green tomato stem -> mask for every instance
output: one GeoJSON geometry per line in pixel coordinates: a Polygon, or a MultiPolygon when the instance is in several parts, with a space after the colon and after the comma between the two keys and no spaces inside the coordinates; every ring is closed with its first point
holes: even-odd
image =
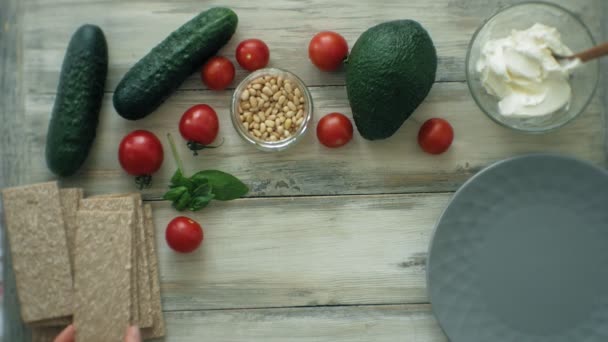
{"type": "Polygon", "coordinates": [[[174,160],[177,165],[178,169],[182,174],[185,178],[183,163],[179,156],[174,139],[173,139],[171,134],[167,132],[167,136],[170,146],[174,160]]]}

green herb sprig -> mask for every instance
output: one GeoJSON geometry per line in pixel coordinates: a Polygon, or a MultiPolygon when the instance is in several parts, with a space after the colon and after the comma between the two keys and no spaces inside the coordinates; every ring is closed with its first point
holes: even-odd
{"type": "Polygon", "coordinates": [[[204,170],[196,173],[190,177],[186,177],[183,172],[183,164],[179,156],[173,139],[170,133],[167,135],[173,156],[178,167],[171,179],[168,191],[163,195],[163,199],[171,201],[174,208],[179,211],[187,210],[196,211],[203,209],[213,200],[227,201],[239,198],[248,193],[249,189],[245,184],[233,175],[217,170],[204,170]]]}

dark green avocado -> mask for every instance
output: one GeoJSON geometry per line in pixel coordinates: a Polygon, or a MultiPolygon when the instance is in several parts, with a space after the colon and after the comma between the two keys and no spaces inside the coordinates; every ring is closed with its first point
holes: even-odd
{"type": "Polygon", "coordinates": [[[155,47],[129,70],[118,84],[113,97],[113,103],[116,110],[124,119],[135,120],[143,118],[159,107],[173,91],[179,87],[192,73],[229,41],[236,29],[238,21],[236,13],[230,9],[218,7],[210,9],[201,13],[180,27],[155,47]]]}
{"type": "Polygon", "coordinates": [[[363,138],[370,140],[384,139],[393,135],[422,102],[428,94],[434,82],[437,68],[437,57],[435,47],[429,34],[418,22],[411,20],[399,20],[382,23],[369,29],[362,34],[353,47],[347,61],[346,70],[346,83],[347,93],[356,126],[363,138]]]}

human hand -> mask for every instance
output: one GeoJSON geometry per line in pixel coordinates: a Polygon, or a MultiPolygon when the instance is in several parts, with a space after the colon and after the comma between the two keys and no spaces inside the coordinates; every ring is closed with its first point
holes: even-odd
{"type": "MultiPolygon", "coordinates": [[[[73,325],[69,325],[55,338],[54,342],[75,342],[75,329],[73,325]]],[[[126,332],[124,342],[142,342],[141,334],[139,328],[136,326],[130,326],[126,332]]]]}

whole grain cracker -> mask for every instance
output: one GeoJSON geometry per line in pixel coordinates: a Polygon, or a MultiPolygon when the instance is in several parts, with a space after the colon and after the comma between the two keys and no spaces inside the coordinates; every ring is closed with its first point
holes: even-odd
{"type": "Polygon", "coordinates": [[[27,323],[72,315],[72,279],[63,218],[60,203],[59,191],[56,182],[43,183],[6,189],[2,191],[9,247],[12,257],[18,295],[20,303],[22,320],[27,323]]]}
{"type": "Polygon", "coordinates": [[[70,268],[72,271],[74,267],[73,260],[74,239],[77,227],[76,222],[76,215],[80,201],[83,197],[83,189],[77,188],[70,188],[68,189],[60,189],[59,192],[62,211],[65,226],[65,230],[67,242],[68,252],[70,260],[70,268]]]}
{"type": "Polygon", "coordinates": [[[151,298],[151,280],[149,272],[149,261],[148,252],[146,246],[146,237],[144,225],[143,203],[140,193],[124,193],[122,194],[105,194],[92,197],[92,199],[103,198],[116,198],[131,197],[135,202],[135,208],[137,216],[137,232],[136,241],[137,263],[136,262],[137,278],[138,301],[139,309],[139,326],[142,328],[152,327],[153,322],[151,298]]]}
{"type": "Polygon", "coordinates": [[[75,254],[75,277],[74,324],[76,328],[76,340],[90,342],[118,342],[123,341],[125,330],[130,323],[131,287],[132,239],[135,216],[132,211],[119,211],[115,212],[79,210],[77,214],[78,231],[76,235],[75,254]]]}
{"type": "Polygon", "coordinates": [[[70,316],[65,317],[38,321],[27,324],[31,327],[37,328],[52,327],[64,327],[72,323],[72,319],[73,318],[70,316]]]}
{"type": "Polygon", "coordinates": [[[159,275],[158,258],[156,252],[156,247],[155,228],[153,218],[152,209],[149,204],[144,204],[144,223],[146,235],[146,240],[149,258],[150,266],[152,304],[153,314],[153,324],[152,328],[143,329],[142,332],[143,339],[159,338],[165,336],[165,325],[162,308],[160,284],[159,279],[159,275]]]}
{"type": "MultiPolygon", "coordinates": [[[[81,210],[88,210],[110,212],[122,211],[127,212],[132,212],[135,216],[135,201],[129,197],[105,197],[97,196],[84,199],[80,201],[79,208],[81,210]]],[[[139,298],[137,288],[137,265],[136,240],[137,234],[132,232],[131,240],[133,253],[131,253],[132,261],[131,263],[132,267],[130,270],[131,274],[130,283],[131,294],[130,309],[130,320],[131,324],[138,325],[139,321],[139,308],[138,304],[139,298]]],[[[136,224],[134,222],[133,229],[135,229],[136,224]]]]}
{"type": "Polygon", "coordinates": [[[38,327],[32,329],[32,337],[31,342],[54,342],[56,337],[58,336],[65,327],[64,325],[60,327],[38,327]]]}

